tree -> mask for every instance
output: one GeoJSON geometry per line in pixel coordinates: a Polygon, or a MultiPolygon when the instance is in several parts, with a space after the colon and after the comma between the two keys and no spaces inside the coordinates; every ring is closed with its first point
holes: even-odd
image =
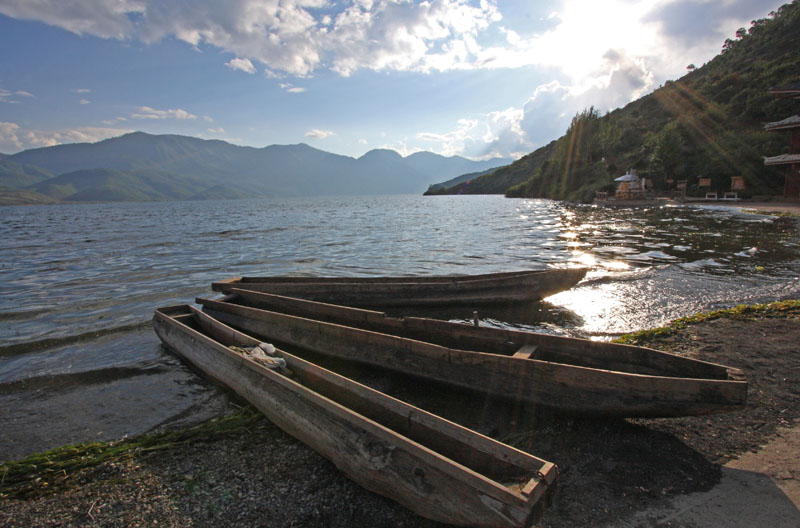
{"type": "Polygon", "coordinates": [[[654,170],[661,173],[665,179],[674,179],[680,175],[683,163],[685,142],[679,125],[677,121],[672,121],[665,125],[655,138],[655,144],[651,158],[651,165],[654,170]]]}

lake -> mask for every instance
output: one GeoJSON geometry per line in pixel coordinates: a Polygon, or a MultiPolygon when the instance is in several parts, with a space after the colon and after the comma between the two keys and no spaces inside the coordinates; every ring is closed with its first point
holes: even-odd
{"type": "MultiPolygon", "coordinates": [[[[198,295],[210,295],[210,282],[231,276],[281,274],[346,276],[464,274],[570,266],[589,266],[587,277],[578,287],[535,304],[481,315],[481,323],[601,339],[661,324],[698,311],[800,296],[800,222],[796,219],[744,213],[726,208],[693,207],[602,208],[541,200],[508,199],[498,196],[371,196],[302,198],[242,201],[87,204],[0,208],[0,422],[0,460],[14,459],[31,452],[80,441],[117,438],[166,426],[191,424],[225,410],[229,398],[220,390],[199,378],[161,346],[149,323],[154,307],[191,302],[198,295]]],[[[465,321],[473,314],[455,311],[430,315],[465,321]]]]}

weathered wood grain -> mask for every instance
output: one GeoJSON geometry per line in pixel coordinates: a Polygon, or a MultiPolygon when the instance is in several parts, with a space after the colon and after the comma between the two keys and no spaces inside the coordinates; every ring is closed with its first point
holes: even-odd
{"type": "Polygon", "coordinates": [[[582,279],[587,270],[583,268],[570,268],[488,274],[467,276],[452,276],[344,278],[332,277],[237,277],[213,283],[212,290],[228,294],[233,288],[237,288],[354,306],[372,306],[439,305],[465,304],[476,305],[492,303],[534,301],[570,288],[582,279]]]}
{"type": "Polygon", "coordinates": [[[485,328],[420,318],[390,319],[379,312],[361,311],[352,308],[334,307],[325,314],[326,305],[305,301],[275,298],[269,295],[233,290],[235,295],[224,300],[198,299],[205,309],[215,317],[248,333],[335,357],[372,365],[496,396],[578,412],[625,416],[678,416],[714,413],[738,409],[746,403],[747,382],[738,377],[736,369],[644,348],[524,332],[485,328]],[[262,306],[266,303],[273,310],[283,305],[298,313],[304,302],[309,303],[304,317],[248,306],[255,300],[262,306]],[[531,352],[531,358],[513,357],[522,346],[531,352]]]}
{"type": "Polygon", "coordinates": [[[277,351],[300,382],[268,369],[232,350],[225,345],[254,346],[260,342],[233,329],[188,306],[157,309],[153,322],[159,337],[192,365],[249,401],[277,425],[329,459],[346,475],[366,488],[393,499],[427,518],[460,526],[513,527],[529,526],[540,518],[555,486],[557,468],[547,462],[335,374],[282,351],[277,351]]]}

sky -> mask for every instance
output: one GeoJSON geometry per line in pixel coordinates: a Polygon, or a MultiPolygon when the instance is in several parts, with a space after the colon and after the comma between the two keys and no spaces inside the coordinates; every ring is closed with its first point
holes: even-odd
{"type": "Polygon", "coordinates": [[[786,2],[765,0],[224,0],[0,0],[0,153],[11,154],[25,149],[75,142],[93,142],[137,130],[155,134],[180,134],[256,147],[302,143],[334,153],[357,157],[374,148],[392,148],[404,156],[422,150],[477,159],[521,156],[563,135],[573,115],[592,105],[603,113],[624,105],[685,74],[689,63],[699,67],[719,53],[724,40],[786,2]]]}

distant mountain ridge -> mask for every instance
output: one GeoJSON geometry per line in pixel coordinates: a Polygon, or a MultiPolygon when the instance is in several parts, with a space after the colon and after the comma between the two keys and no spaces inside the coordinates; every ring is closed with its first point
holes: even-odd
{"type": "Polygon", "coordinates": [[[140,131],[94,143],[68,144],[27,150],[0,158],[0,187],[29,191],[63,201],[126,201],[203,199],[248,197],[422,193],[430,183],[469,172],[509,164],[512,160],[499,158],[485,161],[474,161],[458,156],[447,157],[427,152],[420,152],[404,157],[394,151],[382,149],[372,150],[357,159],[316,149],[306,144],[269,146],[260,148],[238,146],[219,140],[209,140],[177,135],[151,135],[140,131]]]}

